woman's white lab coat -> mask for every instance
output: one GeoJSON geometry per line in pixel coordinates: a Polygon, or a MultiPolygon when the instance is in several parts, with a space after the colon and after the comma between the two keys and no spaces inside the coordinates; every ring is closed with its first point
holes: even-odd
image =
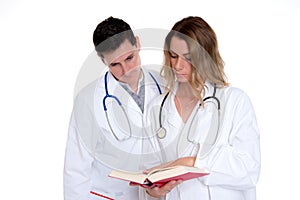
{"type": "MultiPolygon", "coordinates": [[[[70,123],[65,157],[64,178],[64,200],[97,200],[108,198],[122,200],[130,200],[138,198],[138,187],[129,187],[127,182],[107,177],[113,168],[132,170],[137,170],[141,152],[141,137],[143,125],[143,115],[141,110],[131,97],[128,92],[123,89],[110,73],[108,73],[107,85],[109,94],[117,96],[126,112],[132,127],[132,137],[127,139],[130,134],[122,132],[118,126],[117,121],[119,116],[124,117],[120,110],[113,108],[118,106],[112,104],[112,98],[106,99],[106,105],[112,118],[110,118],[110,122],[114,128],[115,133],[121,140],[125,138],[125,141],[118,141],[113,135],[107,123],[103,106],[103,99],[105,96],[104,76],[92,83],[80,92],[75,101],[70,123]]],[[[145,84],[145,101],[144,108],[155,97],[159,95],[159,91],[157,86],[146,69],[143,69],[145,84]]],[[[152,72],[151,73],[159,83],[158,73],[152,72]]],[[[121,122],[127,122],[123,117],[121,122]]]]}
{"type": "MultiPolygon", "coordinates": [[[[144,152],[151,155],[143,161],[142,168],[149,168],[161,164],[162,162],[171,161],[181,157],[190,156],[196,156],[195,167],[207,167],[210,171],[210,175],[203,177],[183,182],[166,195],[166,199],[174,200],[178,199],[185,200],[187,199],[192,200],[196,199],[207,200],[256,200],[255,187],[259,177],[260,169],[260,151],[259,132],[253,107],[247,95],[239,89],[231,87],[227,87],[223,89],[217,89],[216,96],[220,101],[221,105],[220,114],[220,124],[216,142],[213,138],[207,136],[216,134],[218,118],[212,117],[213,110],[217,109],[206,102],[204,108],[197,111],[198,106],[197,104],[186,124],[183,123],[176,109],[174,102],[174,94],[169,94],[162,111],[162,125],[167,131],[166,137],[162,139],[154,137],[143,144],[144,152]],[[187,141],[187,137],[197,141],[200,145],[195,145],[187,141]],[[156,152],[156,155],[149,153],[151,151],[156,152]],[[191,123],[193,117],[195,122],[191,123]],[[212,122],[214,125],[210,128],[212,122]]],[[[148,123],[152,124],[152,131],[158,130],[159,126],[159,110],[162,100],[161,96],[154,101],[148,112],[147,117],[148,123]]],[[[206,82],[207,88],[205,96],[213,96],[213,86],[206,82]]],[[[144,191],[140,191],[140,199],[152,199],[144,191]]]]}

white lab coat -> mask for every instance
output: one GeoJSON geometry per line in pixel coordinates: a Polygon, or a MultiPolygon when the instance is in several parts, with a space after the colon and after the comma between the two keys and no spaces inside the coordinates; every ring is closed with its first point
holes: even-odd
{"type": "MultiPolygon", "coordinates": [[[[144,141],[143,151],[149,155],[143,162],[141,168],[149,168],[181,157],[192,156],[196,156],[195,167],[207,167],[210,171],[210,175],[203,177],[183,182],[166,195],[166,197],[160,199],[181,200],[197,200],[255,200],[256,196],[255,187],[259,177],[260,169],[260,151],[259,132],[253,107],[247,95],[239,89],[232,87],[227,87],[222,89],[217,89],[216,95],[221,104],[220,117],[220,125],[217,139],[214,146],[214,139],[208,139],[208,135],[215,134],[217,129],[215,125],[210,129],[211,123],[216,122],[216,118],[212,118],[212,107],[206,103],[204,108],[197,111],[198,105],[196,105],[186,124],[183,123],[180,116],[177,111],[174,102],[174,93],[169,95],[165,102],[162,112],[162,126],[167,129],[167,134],[165,138],[161,139],[154,137],[150,140],[144,141]],[[195,145],[186,141],[188,132],[190,133],[189,138],[198,141],[199,145],[195,145]],[[194,122],[191,124],[193,116],[195,116],[194,122]],[[163,151],[159,150],[163,147],[163,151]]],[[[147,123],[152,125],[151,130],[148,130],[149,134],[159,128],[159,110],[163,97],[163,95],[154,100],[146,115],[147,123]]],[[[206,83],[207,87],[206,96],[213,96],[213,87],[210,83],[206,83]]],[[[140,191],[140,199],[153,199],[143,191],[140,191]]]]}
{"type": "MultiPolygon", "coordinates": [[[[109,94],[117,96],[121,102],[129,118],[132,128],[133,137],[123,141],[118,141],[111,132],[107,123],[103,106],[103,99],[105,95],[104,78],[103,76],[89,85],[80,92],[75,101],[70,123],[65,157],[64,176],[64,200],[93,200],[108,199],[99,196],[102,195],[113,199],[126,200],[138,199],[138,187],[129,187],[127,182],[108,177],[109,174],[113,168],[132,170],[137,170],[141,152],[141,138],[143,123],[143,114],[138,106],[131,97],[128,92],[123,89],[110,73],[108,73],[108,90],[109,94]]],[[[150,76],[147,70],[143,68],[143,72],[145,80],[145,101],[144,108],[155,97],[159,95],[159,91],[156,84],[150,76]]],[[[117,135],[122,139],[126,138],[130,134],[119,131],[116,121],[118,117],[118,110],[114,110],[112,103],[112,98],[108,98],[106,104],[110,112],[114,114],[116,119],[112,118],[111,122],[117,135]]],[[[150,72],[156,79],[160,83],[158,72],[150,72]]],[[[120,123],[127,120],[123,119],[120,123]]]]}

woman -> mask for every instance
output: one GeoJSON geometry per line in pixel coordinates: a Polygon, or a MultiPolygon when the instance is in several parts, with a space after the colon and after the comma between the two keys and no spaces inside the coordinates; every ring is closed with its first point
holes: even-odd
{"type": "Polygon", "coordinates": [[[168,91],[154,102],[147,112],[149,126],[151,126],[150,139],[145,142],[144,146],[145,157],[144,168],[179,165],[183,165],[208,168],[211,173],[207,176],[186,181],[172,181],[160,188],[156,187],[141,190],[141,195],[143,199],[159,198],[168,199],[234,200],[255,199],[255,187],[258,180],[260,169],[260,155],[259,132],[253,107],[248,96],[241,90],[228,85],[224,71],[224,64],[219,52],[216,35],[211,27],[201,17],[187,17],[176,23],[165,39],[165,62],[161,72],[162,76],[166,79],[168,91]],[[156,152],[155,157],[151,152],[156,152]]]}

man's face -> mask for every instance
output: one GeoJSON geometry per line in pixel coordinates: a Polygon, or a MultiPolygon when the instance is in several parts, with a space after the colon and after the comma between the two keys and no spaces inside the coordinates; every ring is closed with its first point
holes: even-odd
{"type": "Polygon", "coordinates": [[[102,59],[104,63],[108,66],[110,71],[113,75],[118,81],[123,82],[129,84],[138,80],[140,75],[140,66],[141,64],[139,54],[140,43],[138,38],[136,38],[136,46],[134,46],[127,40],[124,41],[116,50],[101,54],[103,55],[102,59]]]}

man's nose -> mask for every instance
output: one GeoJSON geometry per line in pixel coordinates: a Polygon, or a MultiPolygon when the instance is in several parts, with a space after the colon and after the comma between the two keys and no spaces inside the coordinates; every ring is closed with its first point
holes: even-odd
{"type": "Polygon", "coordinates": [[[135,67],[131,65],[133,64],[129,64],[127,63],[123,62],[121,63],[123,74],[126,74],[130,72],[130,71],[135,67]]]}

